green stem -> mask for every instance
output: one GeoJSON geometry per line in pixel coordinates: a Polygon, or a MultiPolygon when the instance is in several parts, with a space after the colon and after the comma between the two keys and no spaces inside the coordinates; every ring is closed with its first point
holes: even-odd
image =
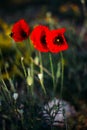
{"type": "Polygon", "coordinates": [[[34,65],[38,66],[40,69],[42,68],[44,72],[50,76],[51,77],[52,77],[51,73],[45,68],[42,66],[40,65],[42,64],[38,65],[36,64],[32,58],[33,57],[30,57],[30,61],[34,63],[34,65]]]}
{"type": "Polygon", "coordinates": [[[3,86],[1,86],[1,94],[4,99],[5,100],[8,107],[12,109],[12,108],[11,104],[12,106],[11,101],[11,97],[10,92],[9,92],[5,83],[3,79],[0,79],[1,83],[2,81],[3,86]]]}
{"type": "Polygon", "coordinates": [[[17,43],[12,43],[14,48],[21,58],[22,56],[22,54],[20,50],[19,50],[17,45],[15,44],[17,43]]]}
{"type": "Polygon", "coordinates": [[[64,74],[64,69],[63,56],[62,52],[60,53],[61,57],[61,72],[62,70],[61,79],[61,86],[60,95],[60,99],[62,103],[63,111],[64,121],[66,126],[66,130],[67,130],[67,124],[64,110],[65,110],[64,106],[64,102],[62,101],[63,93],[63,86],[64,74]]]}
{"type": "MultiPolygon", "coordinates": [[[[26,41],[26,48],[28,52],[29,56],[30,57],[31,57],[32,51],[30,42],[29,37],[26,41]]],[[[30,74],[31,72],[30,76],[31,74],[33,81],[34,79],[34,65],[32,61],[31,61],[30,66],[30,70],[31,71],[30,74]]],[[[34,81],[33,83],[30,87],[31,94],[33,95],[33,91],[34,81]]]]}
{"type": "MultiPolygon", "coordinates": [[[[42,58],[40,51],[39,54],[40,62],[41,66],[40,68],[40,72],[43,76],[43,71],[42,58]]],[[[46,90],[43,82],[43,77],[40,82],[41,82],[41,86],[45,94],[46,94],[46,90]]]]}
{"type": "Polygon", "coordinates": [[[40,52],[39,52],[40,64],[41,65],[40,70],[40,72],[43,76],[43,72],[42,63],[42,57],[40,52]]]}
{"type": "Polygon", "coordinates": [[[55,81],[54,78],[55,80],[54,75],[54,71],[52,59],[52,55],[49,53],[50,64],[51,68],[52,76],[53,84],[54,92],[55,90],[55,81]]]}
{"type": "Polygon", "coordinates": [[[43,89],[45,95],[46,95],[46,91],[45,87],[43,83],[43,81],[40,81],[42,89],[43,89]]]}
{"type": "Polygon", "coordinates": [[[62,70],[61,77],[61,84],[60,95],[60,99],[62,99],[63,93],[63,85],[64,73],[64,67],[63,60],[63,56],[62,52],[60,53],[61,57],[61,72],[62,70]]]}
{"type": "Polygon", "coordinates": [[[11,91],[14,92],[15,92],[15,87],[13,83],[11,77],[10,79],[9,74],[5,65],[5,70],[7,77],[7,78],[9,82],[11,87],[11,91]]]}
{"type": "Polygon", "coordinates": [[[33,94],[34,90],[34,65],[32,61],[31,63],[31,75],[33,80],[33,84],[31,86],[31,92],[33,96],[34,92],[33,94]]]}
{"type": "Polygon", "coordinates": [[[28,53],[30,57],[32,53],[32,49],[31,44],[29,38],[26,40],[26,48],[28,52],[28,53]]]}
{"type": "Polygon", "coordinates": [[[22,56],[21,59],[21,63],[24,73],[25,77],[27,77],[26,68],[25,70],[24,61],[23,63],[24,58],[22,56]]]}

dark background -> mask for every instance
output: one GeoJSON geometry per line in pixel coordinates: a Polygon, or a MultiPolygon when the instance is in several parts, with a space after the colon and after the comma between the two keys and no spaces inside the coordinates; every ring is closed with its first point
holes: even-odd
{"type": "MultiPolygon", "coordinates": [[[[17,19],[17,15],[19,18],[22,18],[19,16],[18,15],[19,13],[22,12],[21,14],[24,14],[22,15],[27,20],[27,17],[30,17],[28,19],[31,19],[36,17],[36,14],[38,14],[38,12],[41,12],[41,11],[44,12],[44,11],[41,10],[43,6],[46,8],[46,11],[49,11],[52,12],[52,14],[58,16],[59,18],[64,18],[65,19],[65,18],[68,18],[70,20],[74,19],[74,20],[77,23],[79,22],[80,23],[80,22],[83,23],[85,16],[84,16],[86,13],[84,13],[84,10],[83,10],[84,8],[83,8],[83,4],[81,3],[82,0],[68,0],[66,1],[66,0],[62,0],[60,1],[60,0],[0,0],[0,17],[3,19],[8,23],[9,21],[13,21],[13,22],[19,20],[17,19]],[[61,5],[70,5],[70,4],[74,4],[75,5],[78,6],[79,9],[80,10],[80,15],[77,16],[76,13],[72,11],[72,9],[68,6],[68,11],[64,14],[59,11],[59,8],[61,5]],[[12,20],[13,18],[11,20],[8,18],[7,17],[9,17],[10,14],[11,16],[16,14],[16,17],[14,16],[14,18],[15,20],[13,21],[13,20],[12,20]],[[28,10],[28,11],[26,11],[27,13],[26,15],[27,15],[27,17],[25,16],[25,13],[23,13],[23,11],[28,10]],[[29,16],[27,14],[29,14],[29,16]],[[33,13],[33,12],[35,12],[33,13]],[[16,13],[14,14],[14,13],[16,13]],[[70,8],[70,9],[69,9],[70,8]],[[26,17],[26,18],[25,17],[26,17]],[[8,19],[8,20],[7,20],[8,19]]],[[[87,6],[87,1],[85,0],[85,6],[87,6]]]]}

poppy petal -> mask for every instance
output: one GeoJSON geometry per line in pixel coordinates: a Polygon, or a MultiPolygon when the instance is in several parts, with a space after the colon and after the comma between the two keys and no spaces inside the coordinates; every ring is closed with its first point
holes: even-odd
{"type": "Polygon", "coordinates": [[[48,32],[46,38],[47,46],[50,52],[55,53],[59,53],[57,52],[63,51],[68,49],[68,45],[64,36],[65,28],[61,28],[61,29],[52,30],[48,32]]]}
{"type": "Polygon", "coordinates": [[[13,25],[11,35],[12,33],[11,37],[17,42],[20,42],[28,38],[28,37],[30,33],[30,29],[27,23],[24,19],[22,19],[18,21],[13,25]]]}
{"type": "Polygon", "coordinates": [[[33,44],[35,48],[41,52],[48,52],[49,51],[47,47],[46,39],[46,35],[49,30],[48,27],[41,25],[37,26],[36,26],[32,32],[30,36],[30,40],[31,39],[33,44]]]}

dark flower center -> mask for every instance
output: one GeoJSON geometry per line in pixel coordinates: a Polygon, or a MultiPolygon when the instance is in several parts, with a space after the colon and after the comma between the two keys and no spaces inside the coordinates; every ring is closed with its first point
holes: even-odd
{"type": "Polygon", "coordinates": [[[56,38],[55,36],[54,43],[55,44],[62,45],[64,41],[62,36],[57,36],[56,38]]]}
{"type": "Polygon", "coordinates": [[[41,41],[43,45],[46,45],[46,38],[45,40],[46,36],[44,34],[41,38],[41,41]]]}
{"type": "Polygon", "coordinates": [[[13,32],[11,32],[10,35],[10,37],[13,37],[13,32]]]}
{"type": "Polygon", "coordinates": [[[27,36],[26,31],[25,33],[22,29],[21,31],[21,36],[24,38],[28,37],[27,36]]]}

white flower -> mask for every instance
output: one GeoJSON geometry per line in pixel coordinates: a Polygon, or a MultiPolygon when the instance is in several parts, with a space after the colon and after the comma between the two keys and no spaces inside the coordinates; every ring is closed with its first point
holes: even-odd
{"type": "Polygon", "coordinates": [[[51,17],[52,15],[52,13],[51,12],[47,12],[46,15],[46,17],[51,17]]]}
{"type": "Polygon", "coordinates": [[[43,75],[44,74],[40,73],[38,75],[39,80],[42,80],[43,79],[43,75]]]}
{"type": "Polygon", "coordinates": [[[13,95],[13,99],[16,100],[17,100],[18,96],[18,93],[14,93],[13,95]]]}
{"type": "Polygon", "coordinates": [[[24,57],[21,57],[21,61],[25,60],[24,59],[24,57]]]}
{"type": "Polygon", "coordinates": [[[31,86],[33,84],[33,80],[32,76],[28,76],[26,80],[28,85],[31,86]]]}
{"type": "Polygon", "coordinates": [[[34,60],[35,64],[38,65],[39,63],[39,58],[36,56],[34,60]]]}
{"type": "Polygon", "coordinates": [[[85,2],[85,0],[81,0],[81,3],[84,4],[85,2]]]}

